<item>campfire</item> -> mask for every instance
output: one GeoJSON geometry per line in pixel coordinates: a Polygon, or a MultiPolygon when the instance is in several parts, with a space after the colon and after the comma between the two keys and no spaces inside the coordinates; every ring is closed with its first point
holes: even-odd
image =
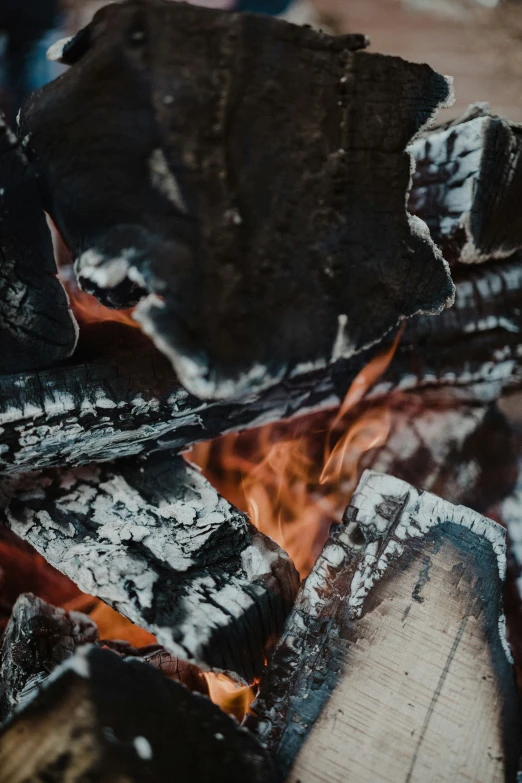
{"type": "Polygon", "coordinates": [[[354,781],[515,781],[519,767],[520,599],[520,442],[516,395],[521,383],[522,238],[517,215],[522,176],[520,127],[476,104],[459,118],[437,125],[436,114],[452,102],[451,79],[399,58],[367,53],[364,35],[332,36],[270,18],[147,0],[127,0],[100,10],[90,25],[51,51],[69,70],[30,97],[21,109],[18,139],[5,123],[0,128],[0,628],[0,783],[31,781],[354,781]]]}

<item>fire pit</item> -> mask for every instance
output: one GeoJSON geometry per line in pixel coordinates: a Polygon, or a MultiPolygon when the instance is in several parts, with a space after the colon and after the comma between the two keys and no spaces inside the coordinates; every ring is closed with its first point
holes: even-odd
{"type": "Polygon", "coordinates": [[[0,565],[2,575],[0,689],[0,783],[31,781],[354,781],[515,781],[520,757],[517,675],[520,663],[517,546],[507,554],[506,531],[519,541],[519,431],[510,401],[522,384],[522,237],[516,216],[522,184],[521,128],[478,105],[450,123],[434,125],[437,111],[452,101],[451,80],[424,66],[366,52],[364,35],[330,36],[273,19],[146,0],[129,0],[103,8],[87,27],[52,51],[70,70],[31,96],[21,109],[19,138],[4,124],[0,129],[0,565]]]}

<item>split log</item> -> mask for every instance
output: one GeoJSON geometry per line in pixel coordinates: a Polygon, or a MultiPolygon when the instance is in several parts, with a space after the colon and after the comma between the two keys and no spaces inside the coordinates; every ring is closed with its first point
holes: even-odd
{"type": "Polygon", "coordinates": [[[21,144],[16,139],[0,115],[0,373],[10,373],[41,368],[55,364],[72,355],[77,341],[77,329],[64,288],[58,279],[50,233],[47,226],[36,179],[30,168],[21,144]]]}
{"type": "Polygon", "coordinates": [[[161,644],[176,656],[206,668],[227,673],[248,684],[261,672],[266,654],[276,642],[300,584],[297,572],[286,554],[250,524],[246,516],[229,505],[194,468],[168,451],[144,460],[129,460],[105,466],[26,474],[5,480],[0,487],[1,502],[10,528],[43,555],[49,563],[72,579],[84,592],[97,596],[135,623],[155,634],[161,644]]]}
{"type": "Polygon", "coordinates": [[[191,693],[182,685],[168,680],[147,664],[131,660],[123,661],[111,652],[87,647],[59,667],[34,699],[15,714],[0,733],[0,783],[20,783],[31,780],[51,780],[60,783],[79,780],[100,783],[119,781],[161,783],[193,783],[197,781],[240,783],[274,783],[275,777],[270,757],[256,739],[205,697],[191,693]]]}
{"type": "Polygon", "coordinates": [[[31,594],[22,594],[13,608],[12,615],[3,637],[0,655],[0,721],[4,721],[19,703],[30,696],[31,692],[61,663],[74,654],[77,647],[97,640],[98,636],[96,624],[87,616],[78,612],[69,612],[52,606],[31,594]]]}
{"type": "Polygon", "coordinates": [[[424,224],[405,211],[411,160],[404,148],[452,98],[450,81],[426,66],[359,51],[367,44],[363,35],[333,37],[260,15],[238,14],[156,0],[131,0],[107,6],[59,53],[62,61],[73,66],[63,76],[32,95],[23,108],[20,128],[45,191],[45,204],[73,255],[81,284],[106,304],[127,307],[140,301],[134,316],[172,362],[182,384],[200,399],[230,399],[255,393],[285,378],[349,357],[378,340],[402,319],[420,312],[438,313],[453,300],[453,287],[447,269],[424,224]]]}
{"type": "MultiPolygon", "coordinates": [[[[390,341],[345,361],[298,377],[289,377],[265,392],[232,403],[199,401],[181,387],[168,361],[159,352],[127,339],[128,348],[105,354],[106,341],[100,333],[99,356],[48,371],[0,376],[0,473],[19,472],[53,466],[87,464],[165,448],[181,451],[195,442],[293,416],[339,406],[356,374],[380,351],[390,346],[390,341]]],[[[394,391],[432,390],[482,405],[497,398],[504,389],[522,387],[522,260],[520,256],[506,262],[465,267],[457,279],[455,305],[436,318],[418,316],[409,322],[390,368],[371,391],[368,397],[379,398],[394,391]]]]}
{"type": "Polygon", "coordinates": [[[281,771],[289,773],[288,783],[392,781],[477,781],[514,781],[520,752],[517,698],[501,608],[505,560],[504,528],[468,509],[448,503],[392,477],[366,471],[346,513],[346,525],[335,530],[301,592],[261,684],[250,725],[276,757],[281,771]]]}
{"type": "Polygon", "coordinates": [[[520,226],[519,207],[522,196],[522,128],[490,113],[487,104],[478,104],[470,107],[463,116],[429,132],[414,142],[410,148],[416,164],[409,204],[410,211],[424,220],[429,227],[432,236],[448,260],[470,263],[481,263],[486,260],[506,258],[522,247],[522,230],[520,226]]]}

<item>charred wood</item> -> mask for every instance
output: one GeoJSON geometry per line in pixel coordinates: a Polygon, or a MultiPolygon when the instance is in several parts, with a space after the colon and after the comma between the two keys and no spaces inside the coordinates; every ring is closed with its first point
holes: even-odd
{"type": "Polygon", "coordinates": [[[192,693],[179,683],[170,681],[150,666],[132,659],[124,661],[109,651],[86,647],[59,667],[36,696],[13,716],[0,733],[0,783],[19,783],[30,780],[51,780],[57,783],[82,780],[88,783],[111,783],[118,781],[161,783],[193,783],[197,781],[240,783],[274,783],[275,777],[270,757],[257,740],[203,696],[192,693]]]}
{"type": "Polygon", "coordinates": [[[74,581],[84,592],[97,596],[138,625],[154,633],[161,644],[174,655],[208,669],[227,672],[243,682],[251,682],[260,673],[265,656],[277,640],[298,588],[298,574],[286,554],[251,525],[246,516],[229,505],[196,470],[168,451],[147,460],[132,460],[107,466],[29,474],[5,480],[0,488],[5,515],[11,530],[34,546],[50,563],[74,581]]]}
{"type": "Polygon", "coordinates": [[[426,66],[359,51],[366,43],[363,35],[332,37],[260,15],[234,14],[160,0],[130,0],[101,9],[91,24],[65,45],[60,57],[72,67],[62,77],[31,96],[22,112],[21,129],[44,189],[46,206],[74,256],[81,285],[113,307],[139,303],[135,317],[175,367],[181,383],[200,399],[229,399],[256,393],[281,380],[350,357],[383,337],[400,319],[422,312],[438,313],[453,300],[453,288],[448,271],[424,224],[407,213],[405,203],[411,173],[407,144],[452,99],[450,82],[426,66]],[[104,127],[104,145],[99,144],[99,127],[104,127]],[[103,79],[103,93],[93,87],[103,79]],[[373,318],[366,317],[371,302],[373,318]]]}
{"type": "Polygon", "coordinates": [[[346,513],[345,524],[335,530],[300,593],[281,640],[270,661],[249,724],[273,753],[290,782],[395,780],[422,781],[515,781],[520,750],[517,704],[511,655],[505,638],[502,610],[502,584],[505,573],[505,532],[501,526],[471,510],[451,504],[392,477],[366,471],[346,513]]]}
{"type": "Polygon", "coordinates": [[[522,128],[490,113],[486,104],[478,104],[470,107],[463,117],[432,130],[414,142],[410,148],[416,164],[409,204],[409,210],[426,222],[433,238],[441,248],[446,258],[455,262],[478,263],[491,259],[503,259],[522,247],[522,232],[520,228],[519,207],[522,194],[522,128]]]}
{"type": "Polygon", "coordinates": [[[58,279],[50,233],[47,226],[36,178],[31,170],[23,149],[0,115],[0,373],[9,373],[37,369],[59,363],[73,353],[77,339],[77,329],[64,288],[58,279]]]}
{"type": "MultiPolygon", "coordinates": [[[[227,432],[256,427],[269,422],[339,405],[358,371],[389,342],[325,369],[287,379],[266,391],[237,402],[201,402],[181,387],[168,361],[160,353],[138,341],[133,351],[134,330],[128,329],[127,349],[104,354],[105,339],[100,331],[100,356],[47,371],[0,376],[0,473],[19,472],[57,465],[78,465],[167,448],[180,451],[199,440],[207,440],[227,432]]],[[[506,262],[465,267],[457,279],[455,305],[437,317],[419,316],[409,322],[390,367],[368,395],[375,398],[397,391],[435,390],[436,394],[450,394],[468,404],[485,404],[498,398],[504,390],[522,386],[522,261],[518,255],[506,262]]]]}
{"type": "Polygon", "coordinates": [[[31,594],[22,594],[13,608],[13,612],[2,639],[0,654],[0,721],[5,720],[20,702],[30,694],[61,663],[74,654],[77,647],[97,641],[98,635],[95,623],[87,616],[78,612],[70,612],[52,606],[31,594]]]}

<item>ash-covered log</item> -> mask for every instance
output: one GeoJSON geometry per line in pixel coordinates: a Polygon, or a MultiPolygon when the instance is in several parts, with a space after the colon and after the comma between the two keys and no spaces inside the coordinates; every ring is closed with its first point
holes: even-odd
{"type": "Polygon", "coordinates": [[[98,635],[96,624],[86,615],[79,612],[70,612],[51,606],[39,598],[31,594],[22,594],[14,605],[10,620],[3,636],[0,654],[0,722],[5,720],[20,702],[29,697],[32,691],[60,664],[75,653],[79,646],[97,641],[98,635]]]}
{"type": "Polygon", "coordinates": [[[170,681],[147,664],[130,659],[124,661],[109,651],[86,647],[59,667],[37,695],[11,718],[0,733],[0,783],[20,783],[34,781],[112,783],[125,780],[131,783],[192,783],[196,781],[238,783],[273,783],[276,779],[271,759],[256,739],[205,697],[191,692],[181,684],[170,681]]]}
{"type": "Polygon", "coordinates": [[[64,288],[58,279],[50,232],[47,226],[40,193],[35,175],[31,170],[21,143],[15,137],[0,114],[0,374],[32,370],[54,365],[72,355],[77,341],[77,328],[64,288]]]}
{"type": "Polygon", "coordinates": [[[504,528],[463,506],[456,506],[389,476],[366,471],[346,513],[344,526],[337,527],[304,585],[261,684],[260,693],[247,723],[276,756],[280,770],[291,783],[304,783],[338,781],[372,783],[377,780],[433,781],[490,783],[515,780],[520,750],[517,698],[511,659],[505,636],[502,609],[502,585],[506,568],[504,528]]]}
{"type": "Polygon", "coordinates": [[[414,142],[410,148],[416,164],[409,204],[409,210],[426,222],[435,241],[442,249],[447,260],[481,264],[484,260],[506,258],[522,247],[522,230],[520,226],[520,204],[522,196],[522,128],[490,113],[487,103],[470,106],[462,117],[430,131],[414,142]]]}
{"type": "MultiPolygon", "coordinates": [[[[131,328],[128,348],[104,354],[105,342],[100,334],[100,355],[48,371],[0,376],[1,473],[19,472],[58,465],[67,466],[99,462],[158,449],[181,450],[198,441],[317,410],[339,406],[354,378],[376,353],[390,347],[393,336],[384,344],[326,368],[284,380],[267,391],[233,402],[200,402],[180,385],[168,361],[159,352],[140,343],[134,348],[131,328]]],[[[454,306],[435,318],[421,315],[411,319],[400,341],[398,350],[386,373],[369,393],[375,398],[397,390],[431,389],[482,404],[497,399],[504,389],[522,386],[522,261],[520,256],[494,264],[459,267],[454,306]]]]}
{"type": "Polygon", "coordinates": [[[97,596],[138,625],[151,631],[172,654],[208,669],[226,672],[248,684],[260,673],[266,655],[277,640],[298,589],[299,576],[287,555],[249,523],[248,518],[221,498],[196,469],[190,468],[183,459],[167,451],[144,460],[131,460],[105,466],[31,473],[3,480],[0,486],[1,505],[11,530],[30,543],[46,560],[73,580],[84,592],[97,596]]]}
{"type": "Polygon", "coordinates": [[[228,399],[260,391],[284,378],[349,357],[378,340],[402,318],[421,312],[438,313],[453,300],[453,288],[447,269],[423,222],[408,215],[405,204],[410,180],[410,158],[405,146],[452,99],[450,81],[425,66],[362,51],[365,36],[329,36],[261,15],[237,14],[157,0],[131,0],[105,7],[59,54],[71,67],[63,77],[33,94],[23,108],[20,127],[45,192],[45,204],[75,258],[81,284],[111,306],[128,306],[140,301],[134,316],[172,362],[182,384],[199,398],[228,399]]]}

